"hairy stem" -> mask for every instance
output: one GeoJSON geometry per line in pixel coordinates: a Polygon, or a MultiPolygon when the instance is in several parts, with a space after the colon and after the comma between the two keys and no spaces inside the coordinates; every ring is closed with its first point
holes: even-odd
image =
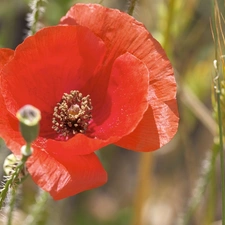
{"type": "Polygon", "coordinates": [[[29,30],[28,35],[32,35],[36,33],[41,27],[40,20],[45,10],[44,6],[44,2],[46,2],[46,0],[31,0],[29,6],[30,4],[31,12],[32,13],[28,13],[27,18],[29,30]]]}

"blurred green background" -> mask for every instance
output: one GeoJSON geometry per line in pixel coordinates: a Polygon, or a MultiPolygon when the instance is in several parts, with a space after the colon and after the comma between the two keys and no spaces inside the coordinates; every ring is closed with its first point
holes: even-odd
{"type": "MultiPolygon", "coordinates": [[[[139,0],[133,15],[137,20],[141,21],[152,34],[164,47],[173,65],[178,85],[178,101],[181,121],[178,133],[172,141],[161,149],[152,153],[141,154],[111,146],[99,151],[99,153],[108,173],[108,183],[98,189],[87,191],[70,198],[55,202],[49,197],[38,221],[30,224],[65,225],[125,225],[129,224],[138,225],[170,225],[179,224],[178,220],[186,210],[194,189],[203,167],[203,161],[212,147],[216,129],[214,121],[211,116],[212,108],[211,104],[212,80],[214,73],[213,63],[214,57],[214,45],[211,32],[210,24],[213,8],[212,0],[139,0]],[[143,165],[147,163],[147,169],[143,170],[143,165]],[[138,221],[142,216],[142,222],[138,221]]],[[[0,0],[0,47],[14,48],[25,39],[27,28],[26,16],[29,11],[28,0],[0,0]]],[[[204,197],[188,223],[192,225],[204,225],[220,219],[220,189],[215,187],[207,189],[204,197]],[[211,219],[207,213],[211,206],[211,219]],[[214,199],[209,201],[213,194],[214,199]]],[[[31,210],[38,192],[37,188],[29,177],[21,188],[16,207],[14,224],[24,224],[25,219],[31,210]]],[[[69,7],[77,2],[96,3],[101,1],[49,0],[46,9],[42,22],[45,26],[57,24],[62,16],[68,11],[69,7]]],[[[102,5],[126,11],[128,7],[128,0],[103,0],[102,5]]],[[[9,152],[1,141],[0,158],[0,165],[9,152]]],[[[0,214],[1,220],[0,224],[4,224],[4,210],[0,214]]],[[[0,168],[0,177],[4,174],[0,168]]],[[[219,183],[215,174],[216,183],[219,183]]]]}

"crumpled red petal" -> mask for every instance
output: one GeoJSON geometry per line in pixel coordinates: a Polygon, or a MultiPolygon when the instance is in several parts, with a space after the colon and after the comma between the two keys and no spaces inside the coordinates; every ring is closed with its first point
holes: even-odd
{"type": "Polygon", "coordinates": [[[61,18],[60,24],[76,25],[76,24],[88,27],[90,29],[103,40],[107,48],[104,64],[108,70],[117,56],[128,51],[145,63],[148,68],[150,73],[149,92],[149,109],[143,118],[143,120],[137,127],[130,137],[124,137],[117,143],[122,147],[137,151],[152,151],[157,149],[172,139],[177,130],[179,118],[175,98],[176,100],[176,84],[172,67],[164,51],[156,40],[148,32],[143,25],[127,14],[114,9],[109,9],[96,4],[75,4],[68,12],[65,17],[61,18]],[[157,108],[162,109],[166,107],[168,101],[173,110],[164,110],[162,113],[157,108]],[[127,138],[136,144],[132,146],[128,143],[127,138]],[[145,118],[150,115],[157,118],[145,118]],[[140,147],[145,145],[145,150],[140,147]],[[152,110],[156,110],[156,112],[150,113],[152,110]],[[157,119],[160,114],[161,120],[157,119]],[[160,141],[156,142],[156,137],[160,141]],[[140,129],[142,131],[140,137],[140,129]],[[163,123],[159,121],[165,121],[163,123]]]}
{"type": "Polygon", "coordinates": [[[177,131],[178,115],[177,116],[176,100],[174,99],[170,102],[162,103],[150,106],[146,112],[143,118],[138,126],[135,130],[136,131],[129,134],[129,135],[123,138],[114,144],[119,146],[124,147],[131,150],[147,152],[151,149],[154,150],[165,145],[171,140],[171,136],[177,131]],[[144,128],[147,124],[152,124],[148,131],[144,128]],[[170,117],[169,122],[165,121],[165,116],[170,117]],[[138,137],[145,137],[141,142],[138,137]],[[165,131],[163,128],[166,128],[166,133],[165,131]],[[164,114],[164,116],[161,115],[164,114]]]}
{"type": "Polygon", "coordinates": [[[60,24],[64,24],[73,25],[78,24],[87,27],[99,37],[103,40],[107,48],[106,59],[105,64],[112,64],[119,55],[129,52],[144,62],[150,71],[150,84],[155,91],[157,97],[160,97],[161,101],[166,101],[175,97],[176,91],[176,85],[172,67],[164,51],[160,45],[151,35],[146,29],[143,24],[137,21],[132,17],[127,14],[114,9],[106,8],[97,4],[76,4],[69,10],[65,17],[62,17],[60,24]],[[171,92],[164,91],[164,88],[169,89],[171,92]],[[168,84],[170,87],[166,88],[168,84]]]}
{"type": "Polygon", "coordinates": [[[22,137],[19,131],[19,124],[17,119],[10,116],[7,110],[6,109],[2,95],[0,95],[0,109],[1,113],[0,120],[0,137],[3,138],[8,148],[16,155],[20,155],[20,152],[21,146],[25,144],[25,142],[22,137]]]}
{"type": "MultiPolygon", "coordinates": [[[[33,154],[27,163],[29,173],[30,173],[33,179],[38,185],[40,187],[51,194],[51,195],[55,200],[59,200],[76,194],[82,191],[88,190],[103,185],[107,180],[107,174],[100,162],[98,158],[94,153],[86,155],[81,156],[74,154],[69,157],[63,157],[56,155],[47,153],[43,150],[35,148],[33,154]]],[[[66,149],[61,149],[64,153],[65,156],[67,156],[66,149]]]]}
{"type": "MultiPolygon", "coordinates": [[[[0,119],[0,137],[4,139],[8,147],[14,149],[14,154],[19,155],[21,146],[25,144],[24,140],[19,132],[19,127],[18,120],[14,117],[10,115],[9,114],[5,106],[4,100],[1,94],[0,95],[0,110],[1,114],[0,119]]],[[[6,49],[2,48],[1,50],[0,48],[0,79],[1,77],[1,72],[4,66],[13,58],[14,52],[14,51],[10,49],[6,49]]],[[[0,81],[1,83],[1,78],[0,81]]]]}

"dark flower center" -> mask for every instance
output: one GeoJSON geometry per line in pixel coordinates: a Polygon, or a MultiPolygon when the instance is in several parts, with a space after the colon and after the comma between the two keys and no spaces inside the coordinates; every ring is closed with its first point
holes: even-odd
{"type": "Polygon", "coordinates": [[[83,94],[76,90],[72,90],[68,95],[68,93],[64,93],[60,102],[55,106],[53,116],[52,122],[53,124],[52,128],[58,133],[60,134],[60,136],[65,138],[66,139],[78,133],[85,133],[92,118],[92,116],[91,112],[93,107],[92,106],[90,97],[88,94],[85,98],[81,95],[83,94]]]}

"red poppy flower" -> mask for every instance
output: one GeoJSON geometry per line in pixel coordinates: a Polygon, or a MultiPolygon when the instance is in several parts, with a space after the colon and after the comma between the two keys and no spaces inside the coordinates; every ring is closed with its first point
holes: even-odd
{"type": "Polygon", "coordinates": [[[94,151],[111,143],[137,151],[152,151],[168,142],[176,132],[178,120],[175,96],[176,86],[171,66],[162,49],[142,25],[126,14],[118,11],[91,4],[85,5],[80,4],[71,8],[66,17],[60,23],[72,25],[50,27],[41,30],[34,35],[25,39],[14,51],[6,49],[0,49],[0,76],[1,80],[0,109],[0,135],[5,141],[7,145],[15,154],[19,156],[21,146],[25,144],[18,129],[18,123],[15,116],[18,109],[27,104],[33,105],[41,111],[42,115],[40,134],[38,138],[32,145],[34,152],[27,162],[27,168],[32,177],[37,184],[52,195],[54,199],[61,199],[75,194],[79,192],[99,186],[106,182],[107,176],[94,151]]]}

